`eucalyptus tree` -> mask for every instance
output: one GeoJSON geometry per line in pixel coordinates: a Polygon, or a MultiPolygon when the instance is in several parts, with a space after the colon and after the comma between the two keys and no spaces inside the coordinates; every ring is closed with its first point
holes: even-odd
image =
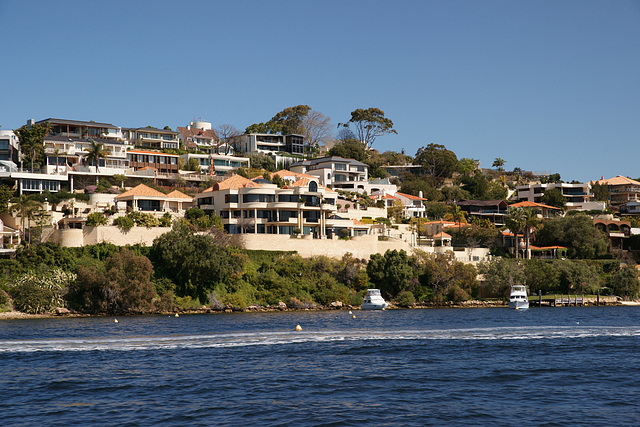
{"type": "Polygon", "coordinates": [[[345,123],[339,123],[338,127],[349,128],[353,125],[355,137],[360,141],[365,144],[366,147],[371,148],[375,140],[380,136],[391,134],[397,134],[397,132],[393,127],[393,121],[385,117],[385,112],[377,108],[370,108],[366,109],[357,109],[351,112],[351,119],[345,123]]]}

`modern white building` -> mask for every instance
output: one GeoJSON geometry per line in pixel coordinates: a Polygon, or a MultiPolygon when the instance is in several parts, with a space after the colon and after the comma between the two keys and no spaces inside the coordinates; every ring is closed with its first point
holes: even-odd
{"type": "Polygon", "coordinates": [[[517,198],[517,202],[529,201],[530,202],[541,203],[543,195],[550,189],[559,189],[566,200],[566,210],[604,210],[606,207],[606,203],[593,200],[594,196],[591,191],[591,186],[587,183],[546,183],[544,184],[535,184],[516,186],[517,198]]]}
{"type": "Polygon", "coordinates": [[[239,137],[239,144],[240,150],[247,154],[252,153],[274,154],[281,152],[302,156],[304,153],[304,136],[292,134],[290,135],[266,134],[245,134],[239,137]]]}
{"type": "Polygon", "coordinates": [[[368,165],[353,159],[347,159],[336,156],[326,157],[308,160],[300,161],[291,165],[291,171],[294,172],[307,174],[318,178],[320,184],[335,189],[362,193],[366,192],[370,194],[374,192],[383,191],[395,193],[398,189],[386,179],[380,179],[370,180],[368,176],[368,165]]]}
{"type": "Polygon", "coordinates": [[[196,159],[200,167],[200,171],[206,173],[213,175],[222,176],[242,167],[248,169],[250,166],[250,159],[246,157],[237,157],[232,155],[214,154],[199,154],[190,153],[179,156],[186,164],[191,159],[196,159]]]}

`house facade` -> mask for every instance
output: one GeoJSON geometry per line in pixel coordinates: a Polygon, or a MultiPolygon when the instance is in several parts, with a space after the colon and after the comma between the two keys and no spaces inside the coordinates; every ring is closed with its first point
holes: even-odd
{"type": "Polygon", "coordinates": [[[504,226],[508,212],[508,204],[503,200],[461,200],[455,203],[464,211],[468,213],[468,218],[472,218],[476,220],[481,219],[485,219],[490,221],[498,228],[504,226]]]}
{"type": "Polygon", "coordinates": [[[160,173],[178,173],[179,170],[178,163],[179,156],[160,152],[140,150],[129,150],[126,155],[129,165],[134,171],[139,171],[145,169],[154,169],[160,173]]]}
{"type": "Polygon", "coordinates": [[[304,153],[304,136],[292,134],[290,135],[264,134],[254,134],[246,134],[242,135],[238,138],[239,142],[240,150],[246,153],[255,153],[274,154],[281,152],[302,156],[304,153]]]}
{"type": "Polygon", "coordinates": [[[608,179],[601,178],[600,180],[593,181],[592,184],[606,185],[609,191],[609,201],[612,207],[616,208],[628,202],[640,202],[640,182],[634,180],[629,178],[618,175],[618,176],[608,179]]]}
{"type": "Polygon", "coordinates": [[[251,180],[238,175],[233,176],[196,195],[197,206],[206,211],[215,211],[222,219],[225,230],[231,234],[280,234],[289,235],[300,234],[317,238],[329,238],[346,235],[354,236],[368,234],[369,225],[336,216],[337,193],[321,185],[314,179],[301,179],[280,189],[265,179],[251,180]]]}
{"type": "Polygon", "coordinates": [[[218,136],[212,128],[212,123],[199,120],[190,122],[186,127],[177,127],[182,143],[187,150],[198,150],[204,153],[210,154],[214,154],[232,155],[234,151],[232,146],[224,143],[220,143],[218,136]]]}
{"type": "Polygon", "coordinates": [[[607,205],[603,202],[598,202],[593,200],[594,196],[591,191],[591,187],[589,183],[547,183],[543,184],[535,184],[516,186],[517,198],[517,202],[529,201],[530,202],[541,203],[545,192],[551,189],[558,189],[565,198],[567,210],[604,210],[607,205]]]}
{"type": "Polygon", "coordinates": [[[188,153],[180,156],[185,165],[192,159],[196,159],[200,167],[200,171],[212,175],[223,176],[241,167],[248,169],[250,166],[250,159],[246,157],[238,157],[230,155],[216,154],[202,154],[188,153]]]}
{"type": "Polygon", "coordinates": [[[141,128],[123,128],[122,131],[125,139],[137,147],[160,149],[179,149],[179,133],[170,129],[159,129],[151,127],[143,127],[141,128]]]}

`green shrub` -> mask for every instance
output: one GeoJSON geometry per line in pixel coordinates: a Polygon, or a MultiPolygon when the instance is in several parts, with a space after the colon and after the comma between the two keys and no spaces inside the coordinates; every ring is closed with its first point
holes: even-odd
{"type": "Polygon", "coordinates": [[[105,216],[102,212],[94,212],[90,214],[89,214],[87,218],[86,225],[89,226],[96,226],[105,225],[107,224],[107,220],[105,216]]]}
{"type": "Polygon", "coordinates": [[[122,231],[126,232],[130,231],[133,227],[135,225],[134,220],[127,216],[123,217],[119,217],[117,218],[113,221],[113,225],[119,227],[122,231]]]}
{"type": "Polygon", "coordinates": [[[407,307],[410,306],[416,302],[416,300],[412,292],[407,290],[405,290],[400,292],[397,296],[395,300],[395,303],[399,306],[403,307],[407,307]]]}
{"type": "Polygon", "coordinates": [[[13,299],[15,308],[26,313],[34,314],[50,312],[57,307],[64,306],[64,296],[68,289],[69,284],[76,279],[76,275],[72,273],[68,273],[58,268],[55,268],[43,274],[38,274],[34,272],[29,272],[20,276],[14,282],[10,289],[10,293],[13,299]]]}

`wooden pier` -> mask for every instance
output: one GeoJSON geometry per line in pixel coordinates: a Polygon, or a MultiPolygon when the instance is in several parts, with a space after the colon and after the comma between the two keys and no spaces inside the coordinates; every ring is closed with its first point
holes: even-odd
{"type": "Polygon", "coordinates": [[[549,298],[543,299],[540,293],[537,300],[530,300],[530,304],[540,306],[546,305],[550,307],[565,306],[585,306],[585,298],[583,293],[580,297],[576,294],[572,296],[568,294],[566,296],[562,294],[559,296],[555,294],[554,295],[553,299],[549,298]]]}

